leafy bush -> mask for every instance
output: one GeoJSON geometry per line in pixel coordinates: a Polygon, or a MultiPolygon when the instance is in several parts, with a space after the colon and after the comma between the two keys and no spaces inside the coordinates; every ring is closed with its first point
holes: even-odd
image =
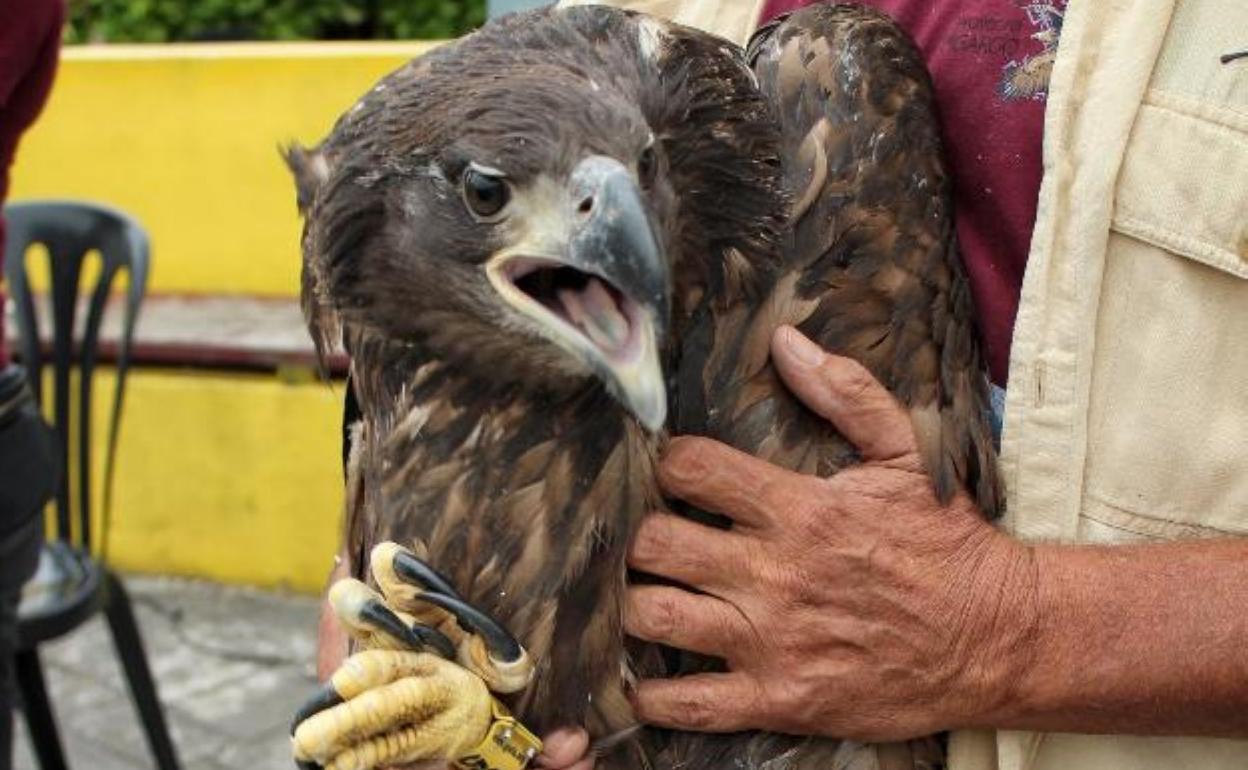
{"type": "Polygon", "coordinates": [[[214,40],[380,39],[441,38],[456,37],[484,22],[485,0],[69,0],[69,23],[66,42],[157,42],[214,40]]]}

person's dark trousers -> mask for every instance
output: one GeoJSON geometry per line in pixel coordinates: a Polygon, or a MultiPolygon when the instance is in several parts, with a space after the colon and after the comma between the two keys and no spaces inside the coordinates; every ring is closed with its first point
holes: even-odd
{"type": "Polygon", "coordinates": [[[0,770],[10,770],[12,758],[13,709],[15,705],[14,659],[17,643],[17,609],[22,585],[35,571],[43,538],[43,506],[54,492],[59,475],[54,436],[39,414],[20,367],[11,366],[0,372],[0,770]]]}

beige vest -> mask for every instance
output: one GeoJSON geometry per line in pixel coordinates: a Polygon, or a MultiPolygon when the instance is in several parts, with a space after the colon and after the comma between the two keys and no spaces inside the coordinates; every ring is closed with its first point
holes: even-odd
{"type": "MultiPolygon", "coordinates": [[[[1044,134],[1044,178],[1012,350],[1001,461],[1010,498],[1005,527],[1022,539],[1103,542],[1248,534],[1248,59],[1222,65],[1219,55],[1248,48],[1248,3],[1244,0],[1070,0],[1051,81],[1044,134]]],[[[999,732],[955,734],[952,744],[952,770],[1216,770],[1248,767],[1248,741],[999,732]]]]}
{"type": "MultiPolygon", "coordinates": [[[[1248,48],[1248,0],[1069,0],[1045,116],[1044,177],[1012,349],[1002,462],[1009,494],[1006,528],[1022,539],[1103,542],[1248,534],[1248,59],[1221,64],[1220,55],[1248,48]]],[[[967,731],[954,734],[951,744],[951,770],[1225,770],[1248,767],[1248,741],[967,731]]],[[[744,41],[758,16],[756,0],[636,0],[619,4],[656,12],[744,41]]]]}

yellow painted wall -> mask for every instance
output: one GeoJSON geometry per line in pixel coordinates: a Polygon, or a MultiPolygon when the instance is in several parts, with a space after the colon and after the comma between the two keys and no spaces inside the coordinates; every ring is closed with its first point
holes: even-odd
{"type": "MultiPolygon", "coordinates": [[[[276,148],[291,139],[314,144],[329,130],[337,116],[380,77],[430,46],[419,43],[389,44],[258,44],[83,47],[67,49],[47,110],[19,148],[10,198],[77,197],[100,200],[130,211],[149,229],[153,244],[152,292],[233,293],[296,296],[298,289],[298,224],[291,181],[276,148]]],[[[342,487],[339,460],[341,389],[313,382],[289,383],[276,376],[141,369],[131,373],[120,446],[109,557],[120,568],[313,591],[321,587],[338,540],[342,487]]],[[[107,371],[97,386],[97,459],[106,433],[102,403],[112,386],[107,371]]]]}
{"type": "Polygon", "coordinates": [[[277,152],[278,145],[296,140],[306,144],[318,142],[342,113],[379,78],[430,47],[430,43],[315,44],[193,44],[150,46],[85,46],[66,49],[47,110],[19,147],[10,198],[81,197],[107,201],[134,214],[151,231],[153,251],[152,292],[239,293],[291,296],[297,293],[299,228],[291,179],[277,152]]]}
{"type": "MultiPolygon", "coordinates": [[[[119,443],[108,544],[109,562],[124,570],[178,575],[311,592],[322,588],[338,543],[342,492],[340,456],[341,383],[285,382],[274,376],[206,373],[186,370],[138,369],[129,374],[125,410],[119,443]]],[[[108,410],[115,381],[111,370],[99,372],[94,390],[95,478],[98,501],[108,410]]]]}

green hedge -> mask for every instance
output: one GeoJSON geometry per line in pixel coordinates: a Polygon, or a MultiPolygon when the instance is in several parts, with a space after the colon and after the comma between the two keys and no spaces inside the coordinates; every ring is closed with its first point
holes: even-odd
{"type": "Polygon", "coordinates": [[[155,42],[215,40],[382,39],[434,39],[458,36],[484,22],[485,0],[70,0],[67,42],[155,42]]]}

